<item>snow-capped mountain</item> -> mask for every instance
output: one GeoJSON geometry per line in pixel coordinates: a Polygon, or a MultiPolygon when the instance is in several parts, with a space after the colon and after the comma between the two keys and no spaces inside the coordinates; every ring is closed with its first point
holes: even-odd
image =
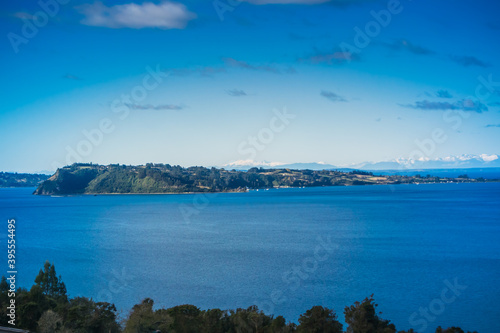
{"type": "Polygon", "coordinates": [[[256,167],[261,168],[259,167],[266,168],[279,167],[285,164],[286,163],[278,162],[257,161],[249,160],[236,160],[238,161],[231,162],[223,165],[222,167],[226,169],[240,169],[244,168],[246,169],[254,167],[256,167]]]}
{"type": "Polygon", "coordinates": [[[222,167],[229,170],[233,169],[238,170],[247,170],[254,167],[267,169],[274,168],[302,169],[316,170],[333,169],[337,169],[337,167],[333,165],[322,162],[304,163],[293,163],[273,162],[261,161],[261,162],[250,160],[239,160],[223,165],[222,167]]]}
{"type": "Polygon", "coordinates": [[[391,161],[370,163],[370,162],[349,166],[352,168],[367,170],[387,170],[410,169],[438,169],[477,168],[500,167],[500,156],[495,154],[490,155],[486,154],[475,155],[467,154],[462,154],[464,155],[441,157],[443,158],[424,158],[416,160],[401,158],[391,161]]]}
{"type": "Polygon", "coordinates": [[[254,167],[267,169],[272,168],[307,169],[315,170],[332,169],[340,170],[345,169],[376,170],[386,170],[439,169],[485,168],[496,167],[500,167],[500,155],[494,154],[481,154],[477,155],[467,154],[451,156],[437,158],[424,158],[416,160],[400,158],[391,161],[369,162],[357,164],[338,166],[322,162],[302,163],[291,163],[262,161],[244,160],[239,160],[221,166],[226,169],[247,170],[254,167]]]}

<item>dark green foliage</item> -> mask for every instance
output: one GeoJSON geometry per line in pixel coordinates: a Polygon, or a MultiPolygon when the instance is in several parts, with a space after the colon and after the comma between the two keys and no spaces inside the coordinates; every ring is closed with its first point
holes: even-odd
{"type": "Polygon", "coordinates": [[[266,315],[255,306],[252,306],[246,309],[240,309],[225,311],[218,309],[211,309],[203,311],[192,305],[183,305],[165,309],[153,310],[153,301],[150,299],[145,299],[142,303],[134,306],[128,318],[124,332],[129,333],[155,332],[155,331],[175,333],[196,333],[200,332],[213,333],[283,333],[294,332],[295,325],[290,323],[286,324],[285,319],[280,316],[275,319],[271,316],[266,315]]]}
{"type": "Polygon", "coordinates": [[[348,325],[346,332],[349,333],[395,333],[396,331],[395,326],[387,320],[380,319],[376,313],[377,304],[374,303],[373,294],[368,298],[367,298],[361,302],[357,302],[353,305],[344,308],[345,321],[348,325]]]}
{"type": "Polygon", "coordinates": [[[42,174],[30,174],[18,173],[0,172],[0,187],[33,187],[37,186],[41,183],[49,178],[50,176],[42,174]]]}
{"type": "Polygon", "coordinates": [[[354,170],[350,172],[351,174],[362,175],[369,175],[373,176],[373,172],[369,172],[360,170],[354,170]]]}
{"type": "Polygon", "coordinates": [[[216,333],[221,333],[226,332],[226,329],[229,325],[229,321],[227,315],[227,311],[223,311],[219,309],[208,309],[210,310],[203,311],[201,315],[203,324],[206,331],[216,333]]]}
{"type": "Polygon", "coordinates": [[[284,333],[295,332],[296,330],[296,325],[292,323],[286,323],[286,319],[282,316],[279,316],[272,320],[271,326],[269,332],[278,333],[284,333]]]}
{"type": "MultiPolygon", "coordinates": [[[[116,309],[113,304],[98,302],[83,297],[79,297],[68,300],[66,293],[66,288],[60,277],[57,277],[55,267],[47,261],[35,279],[35,283],[29,291],[22,288],[18,288],[15,295],[16,307],[16,328],[21,328],[36,332],[43,332],[106,333],[119,333],[121,329],[117,322],[116,309]]],[[[5,310],[10,301],[8,284],[3,276],[0,282],[0,325],[9,326],[5,310]]]]}
{"type": "Polygon", "coordinates": [[[237,308],[236,311],[230,310],[230,322],[236,331],[247,332],[249,333],[254,332],[260,332],[272,325],[272,318],[266,315],[255,306],[250,307],[246,309],[237,308]]]}
{"type": "Polygon", "coordinates": [[[296,332],[307,333],[342,333],[342,324],[338,321],[335,313],[331,310],[327,308],[320,306],[315,306],[309,310],[307,310],[305,314],[301,315],[299,319],[299,325],[296,332]]]}
{"type": "Polygon", "coordinates": [[[79,194],[84,193],[87,186],[99,173],[98,169],[91,165],[78,165],[75,164],[70,167],[58,169],[54,175],[42,183],[35,192],[37,194],[79,194]]]}
{"type": "Polygon", "coordinates": [[[26,329],[34,331],[37,327],[37,323],[41,316],[42,312],[40,306],[35,302],[29,302],[20,305],[18,310],[16,314],[19,315],[18,326],[26,329]]]}
{"type": "Polygon", "coordinates": [[[171,308],[166,311],[169,316],[174,319],[170,326],[170,327],[173,332],[177,332],[196,333],[201,331],[203,327],[202,323],[201,312],[198,308],[192,305],[182,305],[171,308]]]}
{"type": "Polygon", "coordinates": [[[43,270],[41,270],[35,279],[36,286],[39,286],[43,293],[48,296],[56,299],[62,297],[66,297],[66,287],[60,276],[58,278],[55,271],[55,266],[46,260],[43,270]]]}
{"type": "Polygon", "coordinates": [[[69,329],[73,332],[100,332],[104,333],[111,332],[120,332],[120,328],[116,321],[116,309],[114,305],[106,302],[94,302],[93,300],[83,297],[77,297],[70,300],[64,312],[66,321],[65,328],[69,329]]]}
{"type": "MultiPolygon", "coordinates": [[[[313,307],[300,316],[298,326],[293,323],[287,323],[283,316],[276,317],[265,314],[254,305],[245,309],[227,310],[214,309],[202,310],[193,305],[182,305],[164,309],[154,309],[154,300],[147,298],[133,307],[124,323],[124,329],[117,322],[117,310],[113,304],[102,302],[95,302],[91,299],[79,296],[68,300],[64,283],[57,277],[54,265],[47,262],[36,278],[36,283],[29,291],[19,287],[16,292],[16,328],[27,329],[34,332],[45,333],[148,333],[156,332],[183,333],[268,333],[343,333],[342,326],[333,310],[320,306],[313,307]]],[[[348,325],[346,333],[396,333],[395,327],[386,320],[380,319],[376,313],[376,305],[372,296],[345,309],[345,320],[348,325]]],[[[8,294],[10,288],[5,277],[0,279],[0,326],[8,326],[6,310],[10,298],[8,294]]],[[[438,326],[435,333],[466,333],[458,327],[452,327],[445,330],[438,326]]],[[[398,333],[416,333],[412,329],[398,333]]]]}
{"type": "Polygon", "coordinates": [[[32,330],[37,329],[37,322],[45,311],[56,308],[63,305],[66,299],[65,297],[60,298],[59,302],[45,294],[43,289],[37,285],[33,285],[29,291],[22,289],[17,291],[16,296],[16,306],[18,306],[18,310],[19,326],[32,330]]]}
{"type": "Polygon", "coordinates": [[[147,298],[142,301],[142,303],[134,305],[134,306],[128,318],[124,332],[135,333],[148,333],[162,326],[166,329],[171,321],[166,313],[157,315],[153,310],[153,305],[154,303],[152,299],[147,298]]]}
{"type": "Polygon", "coordinates": [[[195,167],[183,168],[179,166],[149,163],[144,166],[140,166],[76,164],[59,169],[51,178],[41,184],[34,194],[53,195],[75,194],[136,193],[176,193],[199,192],[229,192],[278,187],[304,187],[389,184],[460,181],[475,181],[467,178],[422,178],[418,175],[414,177],[404,176],[374,176],[371,172],[353,171],[348,173],[330,170],[315,171],[309,170],[273,169],[252,168],[246,172],[213,168],[195,167]]]}
{"type": "MultiPolygon", "coordinates": [[[[436,329],[436,333],[466,333],[461,328],[457,327],[451,327],[443,330],[440,326],[436,329]]],[[[473,332],[467,331],[467,333],[478,333],[475,331],[473,332]]]]}

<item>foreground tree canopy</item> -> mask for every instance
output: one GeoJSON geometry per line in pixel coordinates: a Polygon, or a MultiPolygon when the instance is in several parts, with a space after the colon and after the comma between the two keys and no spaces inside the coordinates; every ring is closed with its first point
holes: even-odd
{"type": "MultiPolygon", "coordinates": [[[[40,333],[115,333],[119,332],[130,333],[166,332],[173,333],[286,333],[290,332],[309,333],[417,333],[412,329],[405,331],[398,331],[390,321],[380,318],[377,313],[373,295],[344,309],[346,328],[338,321],[337,315],[333,310],[320,306],[313,307],[300,316],[298,325],[287,321],[282,315],[276,317],[265,314],[254,305],[245,309],[228,310],[212,309],[202,310],[193,305],[181,305],[166,309],[154,309],[154,301],[149,298],[134,306],[126,318],[119,323],[116,306],[106,302],[97,302],[85,297],[68,298],[65,284],[57,275],[53,264],[46,262],[35,279],[35,283],[30,290],[19,288],[16,293],[16,327],[40,333]]],[[[10,287],[6,278],[2,277],[0,284],[0,326],[13,327],[8,324],[7,307],[10,301],[9,292],[10,287]]],[[[455,327],[444,329],[438,327],[435,333],[465,333],[462,329],[455,327]]]]}

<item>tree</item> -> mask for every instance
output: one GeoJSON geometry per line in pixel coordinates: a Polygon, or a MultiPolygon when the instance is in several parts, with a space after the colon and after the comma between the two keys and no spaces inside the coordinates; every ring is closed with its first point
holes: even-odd
{"type": "Polygon", "coordinates": [[[8,296],[9,289],[9,285],[7,281],[5,276],[2,276],[0,284],[0,306],[1,304],[0,311],[0,326],[5,326],[7,325],[10,318],[6,316],[8,312],[7,307],[8,306],[10,302],[10,298],[8,296]]]}
{"type": "Polygon", "coordinates": [[[95,302],[91,299],[84,297],[77,297],[70,300],[66,310],[65,323],[65,327],[71,331],[76,332],[97,332],[108,333],[120,332],[120,328],[116,321],[116,307],[112,304],[105,302],[95,302]]]}
{"type": "Polygon", "coordinates": [[[47,310],[47,311],[43,313],[41,317],[38,321],[38,332],[43,333],[52,333],[57,331],[61,328],[63,324],[63,320],[61,316],[51,310],[47,310]]]}
{"type": "MultiPolygon", "coordinates": [[[[465,333],[461,328],[457,327],[451,327],[443,330],[440,326],[436,329],[436,333],[465,333]]],[[[472,332],[468,331],[467,333],[477,333],[476,331],[472,332]]]]}
{"type": "Polygon", "coordinates": [[[5,294],[3,293],[8,293],[9,289],[9,285],[7,281],[5,276],[2,276],[0,284],[0,293],[5,294]]]}
{"type": "Polygon", "coordinates": [[[396,331],[395,326],[387,320],[380,319],[376,313],[376,308],[378,305],[374,303],[373,294],[361,302],[355,302],[355,304],[345,308],[344,312],[345,316],[345,321],[348,325],[346,333],[395,333],[396,331]]]}
{"type": "MultiPolygon", "coordinates": [[[[83,297],[77,297],[68,301],[66,294],[66,288],[60,277],[57,277],[54,265],[46,262],[35,279],[35,283],[29,290],[19,287],[16,291],[16,327],[36,332],[81,333],[91,332],[96,333],[117,333],[121,332],[117,319],[116,308],[113,304],[102,302],[95,302],[91,299],[83,297]]],[[[6,326],[6,311],[9,301],[8,292],[10,287],[6,278],[1,278],[0,283],[0,326],[6,326]]]]}
{"type": "Polygon", "coordinates": [[[227,312],[219,309],[209,309],[204,311],[203,311],[201,315],[204,329],[208,332],[225,332],[224,327],[227,326],[228,321],[227,312]]]}
{"type": "Polygon", "coordinates": [[[342,333],[342,324],[337,320],[337,316],[334,311],[324,307],[320,306],[314,306],[299,317],[299,325],[297,328],[297,332],[306,333],[342,333]]]}
{"type": "Polygon", "coordinates": [[[154,302],[151,298],[146,298],[139,304],[134,305],[129,315],[124,332],[129,333],[148,333],[153,330],[153,326],[155,322],[155,315],[153,309],[154,302]]]}
{"type": "Polygon", "coordinates": [[[44,294],[41,287],[37,285],[33,285],[29,291],[20,288],[16,293],[16,303],[18,307],[19,323],[18,322],[19,327],[25,328],[34,331],[36,331],[39,320],[43,313],[48,310],[56,308],[57,304],[53,299],[44,294]]]}
{"type": "Polygon", "coordinates": [[[283,316],[279,316],[272,320],[271,327],[271,332],[284,332],[287,327],[285,318],[283,316]]]}
{"type": "Polygon", "coordinates": [[[191,305],[180,305],[167,309],[167,314],[173,319],[173,323],[171,325],[171,329],[175,332],[196,333],[202,331],[201,318],[201,313],[200,309],[195,306],[191,305]]]}
{"type": "Polygon", "coordinates": [[[66,287],[60,276],[57,277],[54,264],[50,264],[50,262],[46,260],[43,270],[41,269],[35,280],[36,285],[40,287],[45,295],[55,298],[63,297],[66,298],[66,287]]]}
{"type": "Polygon", "coordinates": [[[253,305],[245,309],[239,308],[235,311],[230,309],[230,318],[229,318],[231,329],[230,333],[234,331],[244,333],[253,333],[257,332],[259,333],[264,332],[264,329],[268,328],[271,324],[272,318],[264,314],[263,311],[259,310],[257,306],[253,305]]]}
{"type": "Polygon", "coordinates": [[[42,314],[39,305],[35,302],[30,302],[20,305],[16,314],[19,316],[19,322],[16,324],[20,327],[28,329],[32,331],[36,331],[37,327],[37,323],[40,318],[42,314]]]}

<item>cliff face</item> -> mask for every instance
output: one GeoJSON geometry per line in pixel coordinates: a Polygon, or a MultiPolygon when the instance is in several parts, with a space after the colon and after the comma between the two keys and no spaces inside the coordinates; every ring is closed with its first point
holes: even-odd
{"type": "Polygon", "coordinates": [[[75,169],[69,168],[63,168],[57,170],[55,174],[39,185],[33,194],[40,195],[57,195],[80,194],[85,193],[85,190],[91,180],[95,178],[99,172],[97,169],[89,168],[79,168],[75,169]]]}

